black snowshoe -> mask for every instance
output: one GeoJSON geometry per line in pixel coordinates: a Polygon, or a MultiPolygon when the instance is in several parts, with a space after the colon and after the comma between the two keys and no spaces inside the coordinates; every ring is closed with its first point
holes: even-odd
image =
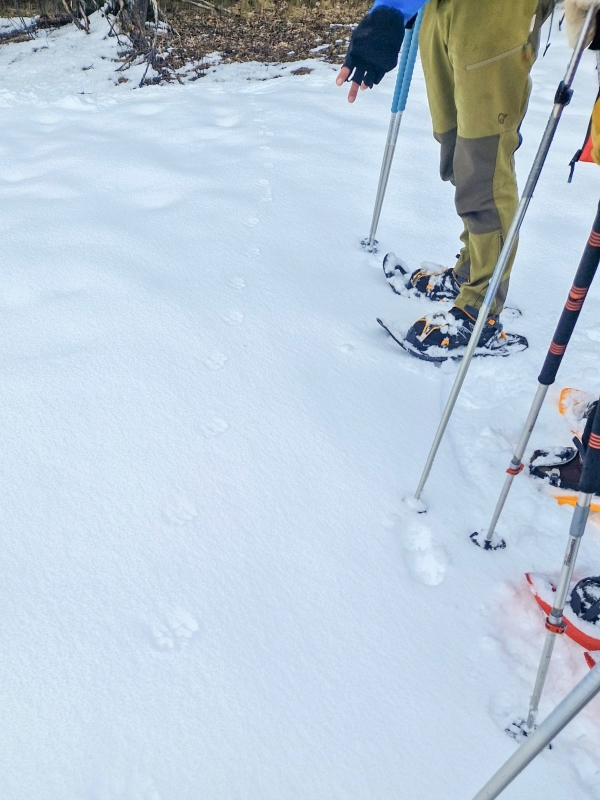
{"type": "Polygon", "coordinates": [[[389,253],[384,257],[383,268],[385,276],[392,289],[396,294],[413,297],[424,297],[433,301],[453,301],[459,293],[460,285],[455,276],[452,268],[444,268],[439,265],[424,262],[420,268],[410,274],[407,264],[396,257],[394,253],[389,253]]]}
{"type": "MultiPolygon", "coordinates": [[[[391,325],[379,319],[377,321],[403,349],[418,358],[438,363],[451,359],[459,359],[463,357],[475,325],[475,319],[459,308],[454,307],[445,312],[439,312],[422,317],[403,335],[391,325]]],[[[474,352],[474,356],[505,356],[524,350],[528,347],[528,342],[522,335],[505,333],[498,318],[490,316],[483,327],[478,344],[474,352]]]]}
{"type": "Polygon", "coordinates": [[[575,446],[557,447],[535,450],[530,460],[529,471],[532,476],[544,480],[554,487],[567,490],[578,491],[583,467],[583,459],[591,433],[596,405],[594,401],[587,408],[584,416],[587,420],[582,438],[574,437],[573,442],[575,446]]]}

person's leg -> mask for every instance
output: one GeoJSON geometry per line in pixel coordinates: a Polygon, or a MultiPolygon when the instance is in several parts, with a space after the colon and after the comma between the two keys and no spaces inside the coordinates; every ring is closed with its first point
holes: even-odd
{"type": "MultiPolygon", "coordinates": [[[[455,184],[454,171],[454,161],[457,133],[457,113],[454,97],[455,90],[453,69],[448,53],[448,41],[451,9],[448,0],[430,0],[425,9],[419,42],[421,60],[424,72],[429,106],[433,125],[434,137],[440,145],[440,175],[443,180],[455,184]]],[[[463,245],[453,272],[459,283],[469,279],[470,273],[469,234],[466,225],[461,238],[463,245]]]]}
{"type": "MultiPolygon", "coordinates": [[[[449,17],[448,56],[453,68],[455,101],[457,110],[457,131],[453,163],[456,208],[464,223],[467,234],[467,252],[460,256],[464,265],[470,257],[470,279],[462,285],[454,304],[474,317],[480,307],[517,205],[518,198],[513,154],[519,143],[518,129],[525,113],[530,89],[529,72],[534,59],[534,47],[530,41],[532,21],[539,0],[446,0],[446,9],[449,17]]],[[[499,314],[505,301],[514,253],[504,274],[492,313],[499,314]]]]}
{"type": "Polygon", "coordinates": [[[470,279],[471,266],[471,262],[469,240],[469,231],[465,222],[463,232],[460,237],[462,244],[461,250],[457,257],[457,261],[454,268],[454,274],[459,284],[461,284],[470,279]]]}

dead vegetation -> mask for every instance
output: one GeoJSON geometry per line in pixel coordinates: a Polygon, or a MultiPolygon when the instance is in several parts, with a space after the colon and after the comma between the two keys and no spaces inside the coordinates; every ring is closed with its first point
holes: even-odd
{"type": "MultiPolygon", "coordinates": [[[[220,62],[241,62],[252,61],[276,63],[319,58],[338,64],[343,60],[352,27],[359,21],[371,4],[362,0],[307,2],[293,0],[240,0],[234,3],[217,0],[166,0],[159,6],[152,0],[111,0],[106,4],[99,0],[0,0],[0,17],[26,18],[37,17],[37,28],[58,26],[71,23],[86,31],[88,15],[102,6],[107,11],[122,47],[120,72],[126,71],[128,66],[144,58],[151,69],[144,80],[151,83],[181,79],[178,74],[185,66],[192,77],[201,77],[218,54],[220,62]]],[[[36,34],[22,26],[4,38],[3,42],[20,41],[36,34]]],[[[302,67],[296,74],[303,74],[308,70],[302,67]]]]}

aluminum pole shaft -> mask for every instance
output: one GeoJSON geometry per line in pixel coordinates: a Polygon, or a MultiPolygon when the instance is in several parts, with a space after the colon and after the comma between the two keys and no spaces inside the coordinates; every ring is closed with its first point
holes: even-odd
{"type": "Polygon", "coordinates": [[[373,250],[375,246],[375,238],[391,169],[392,163],[403,113],[399,111],[391,115],[388,132],[380,174],[379,181],[373,214],[367,245],[367,250],[373,250]]]}
{"type": "Polygon", "coordinates": [[[517,242],[517,237],[540,175],[564,108],[570,100],[572,83],[585,48],[587,34],[594,20],[598,3],[594,3],[588,10],[584,24],[563,80],[557,90],[554,105],[526,183],[524,191],[510,226],[481,307],[464,356],[461,363],[428,457],[414,499],[419,499],[430,472],[468,370],[483,327],[487,319],[503,276],[517,242]]]}
{"type": "Polygon", "coordinates": [[[555,737],[600,691],[600,665],[597,665],[581,681],[526,740],[474,797],[473,800],[495,800],[504,790],[548,745],[555,737]]]}
{"type": "Polygon", "coordinates": [[[533,727],[537,716],[540,701],[548,672],[556,635],[564,631],[563,616],[569,587],[571,582],[581,540],[584,534],[592,498],[592,494],[586,494],[580,492],[571,523],[570,533],[557,588],[553,600],[553,606],[546,622],[547,634],[530,703],[527,721],[527,726],[530,731],[533,727]]]}
{"type": "Polygon", "coordinates": [[[507,470],[507,475],[485,538],[486,542],[491,543],[496,526],[501,514],[514,479],[523,468],[522,459],[549,387],[539,384],[526,421],[512,459],[507,470]]]}
{"type": "Polygon", "coordinates": [[[367,250],[374,251],[376,240],[376,234],[393,160],[403,113],[405,109],[410,85],[417,57],[419,32],[423,15],[423,8],[418,13],[414,27],[407,29],[401,53],[398,73],[392,105],[392,111],[380,174],[371,226],[366,245],[367,250]]]}

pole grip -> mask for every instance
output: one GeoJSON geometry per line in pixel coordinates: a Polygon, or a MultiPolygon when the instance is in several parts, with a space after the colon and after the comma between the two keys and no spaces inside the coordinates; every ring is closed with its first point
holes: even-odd
{"type": "Polygon", "coordinates": [[[583,463],[583,469],[579,487],[579,492],[585,494],[594,494],[600,492],[600,401],[596,406],[594,420],[583,463]]]}
{"type": "Polygon", "coordinates": [[[392,114],[405,110],[407,100],[417,55],[419,38],[419,32],[424,12],[424,6],[419,11],[413,27],[406,30],[405,37],[402,48],[398,73],[391,111],[392,114]]]}
{"type": "Polygon", "coordinates": [[[408,61],[409,51],[412,45],[414,26],[413,28],[405,29],[405,34],[401,49],[397,76],[391,109],[392,114],[397,114],[400,95],[401,95],[406,71],[406,66],[408,61]]]}
{"type": "Polygon", "coordinates": [[[422,6],[417,16],[413,30],[413,35],[411,39],[410,46],[404,79],[401,90],[398,102],[398,110],[402,112],[405,110],[417,56],[419,43],[419,33],[424,11],[422,6]]]}
{"type": "Polygon", "coordinates": [[[584,303],[587,294],[600,262],[600,204],[599,204],[595,220],[565,305],[562,312],[538,379],[539,383],[548,386],[554,383],[556,376],[584,303]]]}

